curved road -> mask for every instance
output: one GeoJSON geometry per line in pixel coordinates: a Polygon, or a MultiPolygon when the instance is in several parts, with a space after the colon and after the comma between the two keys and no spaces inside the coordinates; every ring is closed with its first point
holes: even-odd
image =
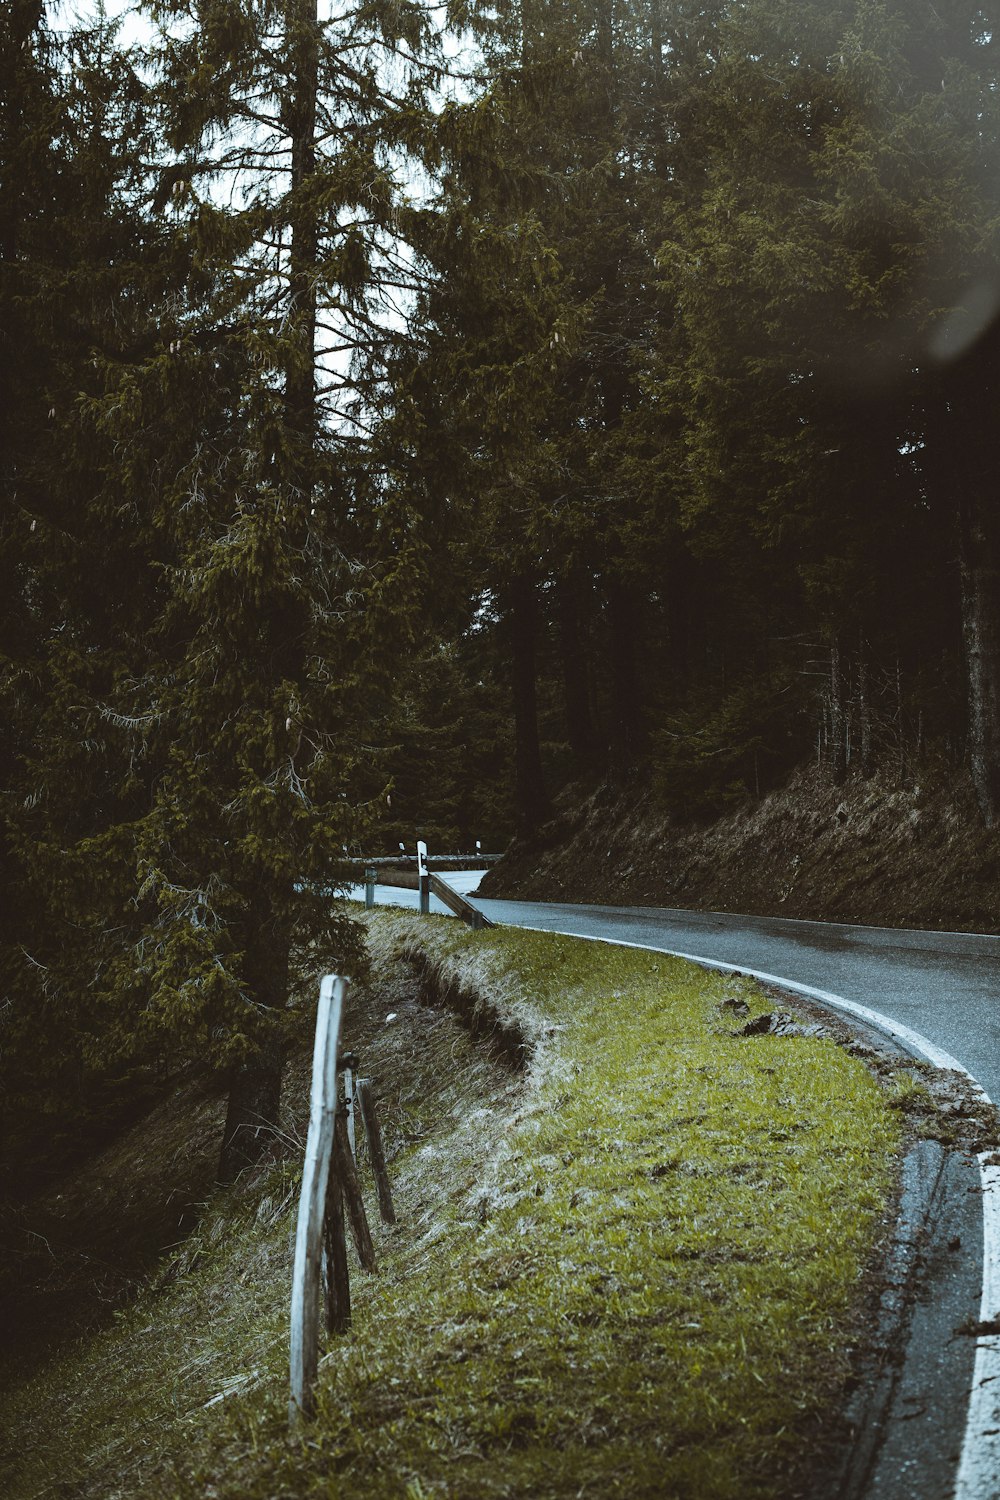
{"type": "MultiPolygon", "coordinates": [[[[972,1074],[991,1097],[1000,1102],[1000,936],[884,928],[651,907],[619,907],[498,900],[475,896],[475,905],[493,921],[663,949],[764,972],[816,988],[877,1011],[923,1035],[972,1074]]],[[[464,894],[474,894],[482,872],[445,872],[442,877],[464,894]]],[[[377,900],[416,907],[417,892],[378,887],[377,900]]],[[[432,897],[432,909],[445,911],[432,897]]]]}
{"type": "MultiPolygon", "coordinates": [[[[539,928],[663,950],[759,972],[869,1008],[923,1038],[954,1059],[1000,1103],[1000,936],[881,928],[662,908],[626,908],[486,899],[476,895],[474,904],[496,923],[539,928]]],[[[921,1452],[920,1424],[896,1419],[897,1436],[888,1435],[883,1458],[862,1488],[867,1500],[940,1500],[1000,1500],[1000,1419],[993,1394],[1000,1390],[1000,1339],[960,1340],[968,1353],[959,1352],[953,1334],[958,1318],[938,1280],[922,1301],[942,1300],[942,1306],[914,1318],[938,1323],[922,1337],[937,1346],[917,1369],[916,1383],[933,1390],[936,1380],[961,1386],[948,1401],[952,1414],[941,1413],[936,1436],[927,1433],[928,1446],[938,1447],[963,1425],[962,1412],[969,1410],[964,1444],[956,1435],[952,1454],[921,1452]],[[951,1374],[945,1377],[943,1350],[948,1345],[951,1374]]],[[[977,1224],[978,1247],[969,1243],[969,1231],[962,1235],[963,1259],[974,1280],[960,1297],[982,1284],[981,1319],[998,1319],[1000,1307],[1000,1175],[996,1166],[983,1166],[982,1187],[953,1189],[971,1206],[967,1193],[983,1193],[986,1247],[977,1224]]],[[[482,875],[463,871],[444,876],[455,888],[472,895],[482,875]]],[[[381,888],[378,900],[415,906],[417,893],[381,888]]]]}
{"type": "Polygon", "coordinates": [[[1000,936],[889,929],[772,918],[654,908],[624,908],[475,899],[475,904],[491,919],[503,924],[533,926],[671,950],[767,972],[829,992],[880,1012],[922,1034],[961,1063],[994,1099],[1000,1100],[1000,936]]]}

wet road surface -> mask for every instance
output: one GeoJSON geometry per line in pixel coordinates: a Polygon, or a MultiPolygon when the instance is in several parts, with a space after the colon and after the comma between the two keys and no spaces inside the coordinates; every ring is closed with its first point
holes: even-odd
{"type": "Polygon", "coordinates": [[[492,920],[505,924],[533,926],[668,949],[764,971],[825,990],[879,1011],[923,1034],[971,1072],[994,1099],[1000,1100],[1000,937],[853,926],[783,919],[653,908],[618,908],[476,899],[475,904],[492,920]]]}

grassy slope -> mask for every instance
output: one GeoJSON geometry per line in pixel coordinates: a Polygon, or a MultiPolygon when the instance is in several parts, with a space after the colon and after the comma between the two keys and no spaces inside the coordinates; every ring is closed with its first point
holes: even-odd
{"type": "MultiPolygon", "coordinates": [[[[288,1281],[298,1153],[211,1201],[199,1229],[115,1325],[69,1352],[8,1398],[0,1414],[16,1457],[0,1475],[4,1495],[298,1497],[362,1490],[368,1497],[639,1496],[746,1497],[795,1492],[794,1471],[847,1370],[843,1348],[862,1269],[880,1226],[898,1140],[897,1115],[863,1065],[823,1038],[734,1036],[731,1003],[767,1008],[752,987],[639,952],[520,932],[465,933],[457,923],[384,915],[373,923],[379,985],[358,997],[348,1036],[379,1085],[401,1225],[381,1235],[379,1276],[354,1275],[355,1330],[322,1360],[319,1418],[304,1442],[285,1438],[288,1281]],[[398,954],[415,941],[464,992],[486,993],[535,1047],[522,1074],[485,1055],[457,1020],[416,1003],[398,954]]],[[[292,1076],[293,1129],[303,1129],[304,1064],[292,1076]]]]}

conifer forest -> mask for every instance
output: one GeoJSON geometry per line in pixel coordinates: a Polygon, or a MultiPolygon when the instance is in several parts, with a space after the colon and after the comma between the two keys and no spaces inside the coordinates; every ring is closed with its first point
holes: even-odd
{"type": "Polygon", "coordinates": [[[168,1060],[199,1058],[229,1080],[223,1178],[246,1165],[242,1120],[276,1117],[289,978],[315,943],[346,967],[364,963],[355,921],[330,893],[353,879],[347,861],[424,836],[440,852],[531,840],[568,783],[641,781],[686,818],[759,797],[810,758],[836,783],[900,753],[971,778],[981,824],[1000,822],[1000,512],[995,451],[1000,384],[1000,42],[991,0],[456,0],[136,0],[119,12],[8,0],[0,13],[0,842],[0,1034],[8,1121],[83,1097],[94,1076],[124,1080],[168,1060]]]}

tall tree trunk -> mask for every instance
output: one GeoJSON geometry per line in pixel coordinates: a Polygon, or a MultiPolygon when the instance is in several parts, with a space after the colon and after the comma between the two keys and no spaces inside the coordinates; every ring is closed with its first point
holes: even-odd
{"type": "MultiPolygon", "coordinates": [[[[281,513],[287,546],[305,547],[315,472],[316,407],[315,352],[317,314],[318,220],[304,190],[316,169],[315,145],[320,37],[316,0],[287,0],[286,31],[291,68],[286,112],[292,153],[287,216],[290,228],[287,304],[288,341],[285,354],[284,408],[287,448],[277,459],[281,513]]],[[[262,870],[248,921],[245,976],[248,992],[265,1017],[274,1015],[274,1031],[264,1036],[232,1074],[219,1168],[220,1181],[229,1181],[261,1157],[278,1127],[284,1057],[277,1032],[277,1015],[287,1007],[291,932],[288,915],[294,898],[292,884],[284,873],[268,867],[262,870]]],[[[272,611],[267,623],[271,641],[271,674],[276,693],[282,683],[299,681],[305,667],[302,644],[308,600],[290,596],[284,609],[272,611]]]]}
{"type": "Polygon", "coordinates": [[[963,486],[958,505],[962,622],[966,677],[971,771],[981,813],[987,828],[995,827],[1000,819],[1000,539],[997,524],[977,485],[963,486]]]}
{"type": "Polygon", "coordinates": [[[597,23],[597,52],[607,73],[608,99],[609,113],[613,108],[613,91],[612,74],[614,63],[613,24],[613,0],[598,0],[596,19],[597,23]]]}
{"type": "Polygon", "coordinates": [[[316,170],[315,140],[319,62],[319,28],[316,0],[289,0],[289,42],[293,68],[288,116],[291,141],[290,232],[288,303],[292,336],[285,372],[286,421],[301,445],[293,457],[293,466],[301,466],[311,478],[316,419],[315,400],[315,349],[317,314],[318,223],[316,209],[302,190],[316,170]]]}
{"type": "Polygon", "coordinates": [[[232,1182],[241,1171],[255,1164],[274,1141],[279,1121],[281,1088],[284,1059],[277,1018],[286,1005],[289,985],[289,936],[282,923],[271,920],[272,903],[264,893],[252,904],[246,939],[245,978],[248,992],[267,1018],[264,1023],[268,1029],[230,1077],[228,1104],[218,1171],[219,1182],[232,1182]]]}
{"type": "Polygon", "coordinates": [[[637,614],[631,592],[622,580],[613,576],[607,583],[611,644],[612,694],[611,757],[612,769],[620,774],[633,768],[640,746],[641,707],[636,662],[637,614]]]}
{"type": "Polygon", "coordinates": [[[545,790],[538,731],[536,683],[537,605],[535,582],[528,573],[519,573],[509,587],[508,627],[510,636],[515,737],[515,798],[518,829],[521,836],[530,835],[544,820],[548,813],[548,801],[545,790]]]}
{"type": "Polygon", "coordinates": [[[231,1076],[223,1138],[218,1170],[218,1181],[223,1184],[231,1183],[243,1170],[256,1164],[276,1137],[279,1116],[284,1057],[277,1041],[257,1049],[231,1076]]]}
{"type": "Polygon", "coordinates": [[[669,652],[669,668],[681,686],[686,688],[691,676],[691,600],[698,595],[697,585],[692,576],[694,564],[690,556],[684,553],[678,544],[668,555],[665,573],[667,639],[669,652]]]}
{"type": "Polygon", "coordinates": [[[589,768],[596,757],[597,744],[590,704],[589,679],[589,639],[582,595],[581,573],[578,567],[573,567],[558,581],[556,590],[567,730],[570,745],[576,765],[583,769],[589,768]]]}
{"type": "Polygon", "coordinates": [[[520,62],[523,69],[528,68],[534,59],[539,32],[538,0],[520,0],[520,62]]]}
{"type": "Polygon", "coordinates": [[[970,768],[981,814],[986,827],[996,827],[1000,818],[1000,525],[996,517],[995,481],[989,444],[1000,386],[1000,326],[996,323],[954,370],[945,373],[943,387],[935,393],[943,422],[937,438],[939,483],[951,494],[957,532],[961,614],[970,768]]]}
{"type": "Polygon", "coordinates": [[[869,643],[862,632],[859,642],[859,654],[858,703],[861,771],[864,778],[871,777],[874,768],[873,755],[870,652],[869,643]]]}
{"type": "Polygon", "coordinates": [[[663,30],[661,8],[661,0],[652,0],[650,16],[650,39],[652,72],[658,102],[664,73],[663,60],[663,30]]]}
{"type": "Polygon", "coordinates": [[[845,685],[839,638],[834,634],[830,647],[830,679],[829,690],[830,712],[830,754],[831,776],[835,786],[844,783],[847,771],[847,740],[846,736],[845,685]]]}

